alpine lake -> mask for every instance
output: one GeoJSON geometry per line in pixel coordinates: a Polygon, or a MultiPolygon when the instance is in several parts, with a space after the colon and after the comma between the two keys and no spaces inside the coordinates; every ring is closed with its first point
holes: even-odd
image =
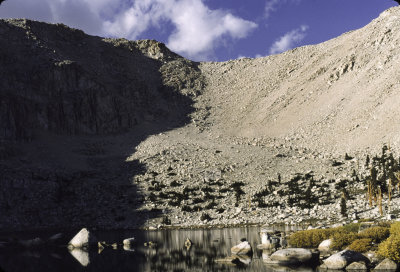
{"type": "MultiPolygon", "coordinates": [[[[0,246],[0,268],[5,272],[56,271],[60,272],[83,271],[144,271],[172,271],[176,272],[181,271],[317,271],[317,264],[313,267],[280,267],[267,264],[262,260],[270,253],[256,248],[261,243],[260,232],[262,227],[258,226],[250,227],[212,228],[190,229],[138,230],[104,231],[93,231],[98,241],[105,241],[109,244],[117,243],[114,247],[110,246],[100,249],[96,247],[87,251],[75,249],[71,251],[65,246],[53,246],[31,247],[13,246],[12,244],[0,246]],[[251,245],[254,251],[250,256],[241,258],[234,263],[217,261],[231,256],[231,248],[239,243],[244,237],[251,245]],[[129,248],[121,246],[123,239],[135,237],[133,245],[129,248]],[[186,242],[188,238],[191,242],[190,245],[186,242]]],[[[5,239],[16,242],[20,239],[31,239],[37,237],[44,239],[50,235],[46,233],[10,233],[0,235],[0,241],[5,239]]],[[[302,228],[298,226],[287,226],[283,225],[270,227],[271,231],[282,231],[288,233],[302,228]]],[[[63,232],[63,236],[68,240],[74,236],[74,232],[63,232]]]]}

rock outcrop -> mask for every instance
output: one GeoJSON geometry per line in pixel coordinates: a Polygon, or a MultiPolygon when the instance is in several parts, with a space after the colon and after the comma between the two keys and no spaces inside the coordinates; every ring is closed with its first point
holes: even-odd
{"type": "Polygon", "coordinates": [[[68,244],[68,248],[72,250],[75,249],[87,249],[91,246],[97,244],[97,240],[94,235],[85,228],[83,228],[72,238],[68,244]]]}
{"type": "Polygon", "coordinates": [[[248,255],[252,254],[252,248],[249,242],[248,241],[244,241],[239,244],[231,248],[231,253],[234,255],[248,255]]]}
{"type": "Polygon", "coordinates": [[[377,265],[374,269],[374,270],[381,271],[396,271],[398,267],[398,265],[393,261],[389,259],[385,259],[377,265]]]}
{"type": "Polygon", "coordinates": [[[360,253],[354,251],[348,250],[344,250],[331,256],[325,260],[323,261],[323,265],[320,267],[322,268],[338,270],[343,269],[347,266],[355,262],[364,262],[365,264],[369,264],[369,259],[360,253]]]}
{"type": "Polygon", "coordinates": [[[22,19],[0,20],[0,160],[0,180],[2,184],[0,191],[0,228],[13,229],[32,227],[44,228],[54,226],[89,224],[114,226],[128,218],[131,226],[140,225],[141,220],[117,207],[126,207],[126,198],[120,195],[127,192],[136,206],[141,197],[136,188],[128,182],[141,168],[138,163],[127,163],[126,159],[138,143],[152,133],[158,133],[189,123],[194,98],[201,93],[204,85],[198,64],[185,59],[172,52],[163,44],[153,40],[133,41],[96,37],[60,24],[49,24],[22,19]],[[113,207],[107,211],[103,211],[94,203],[107,203],[113,207]],[[89,185],[92,180],[98,185],[89,185]]]}
{"type": "Polygon", "coordinates": [[[127,131],[144,122],[151,121],[166,122],[185,117],[191,102],[179,91],[186,89],[196,92],[201,91],[201,83],[197,82],[200,73],[194,64],[171,52],[161,43],[149,40],[135,42],[122,39],[106,39],[87,35],[79,30],[69,28],[63,25],[52,25],[26,20],[0,20],[0,45],[2,49],[0,55],[2,81],[0,87],[0,103],[1,107],[0,118],[0,139],[30,141],[35,138],[35,131],[41,130],[53,132],[57,134],[103,134],[127,131]],[[174,70],[173,76],[168,72],[174,70]]]}
{"type": "Polygon", "coordinates": [[[277,251],[273,253],[270,257],[271,260],[276,262],[280,265],[294,265],[303,264],[309,262],[312,258],[312,253],[310,250],[301,248],[288,248],[286,249],[282,249],[277,251]]]}

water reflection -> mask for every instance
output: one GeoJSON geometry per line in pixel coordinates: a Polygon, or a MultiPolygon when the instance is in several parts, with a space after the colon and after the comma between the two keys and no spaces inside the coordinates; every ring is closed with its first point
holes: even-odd
{"type": "Polygon", "coordinates": [[[255,226],[250,228],[236,228],[189,230],[138,231],[100,232],[96,233],[97,238],[110,244],[117,242],[118,248],[106,247],[101,251],[97,249],[86,251],[74,249],[70,252],[64,247],[43,248],[33,251],[23,252],[19,250],[8,248],[0,248],[0,266],[6,271],[91,271],[202,271],[313,271],[309,268],[277,267],[265,264],[262,260],[270,255],[271,251],[257,249],[257,245],[261,243],[260,228],[255,226]],[[230,248],[240,243],[241,238],[247,238],[253,249],[253,254],[249,256],[238,256],[238,262],[216,262],[216,260],[232,257],[230,248]],[[132,247],[122,246],[122,240],[128,237],[136,237],[132,247]]]}
{"type": "Polygon", "coordinates": [[[70,253],[81,265],[85,267],[89,265],[90,263],[89,252],[85,250],[79,249],[73,248],[75,249],[73,249],[69,251],[70,253]]]}

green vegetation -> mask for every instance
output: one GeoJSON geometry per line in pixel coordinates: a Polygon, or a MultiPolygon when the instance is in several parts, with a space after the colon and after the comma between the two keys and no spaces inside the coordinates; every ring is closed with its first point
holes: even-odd
{"type": "Polygon", "coordinates": [[[169,225],[171,225],[171,220],[167,217],[169,216],[164,216],[162,222],[162,224],[169,225]]]}
{"type": "Polygon", "coordinates": [[[379,243],[378,251],[378,255],[384,258],[388,258],[394,261],[399,262],[400,262],[400,222],[396,222],[390,225],[390,234],[389,238],[384,241],[380,244],[379,243]]]}
{"type": "Polygon", "coordinates": [[[293,233],[289,238],[289,242],[292,247],[306,248],[310,248],[317,247],[323,241],[330,238],[336,231],[336,229],[315,229],[313,230],[306,230],[293,233]]]}
{"type": "Polygon", "coordinates": [[[209,214],[204,212],[204,214],[203,212],[200,218],[201,221],[205,221],[203,220],[209,221],[213,219],[209,216],[209,214]]]}
{"type": "Polygon", "coordinates": [[[358,252],[363,253],[369,251],[372,247],[372,240],[368,238],[364,238],[362,239],[357,239],[352,242],[349,246],[348,249],[358,252]]]}
{"type": "Polygon", "coordinates": [[[332,238],[332,249],[337,250],[341,250],[345,248],[356,240],[358,239],[358,237],[356,233],[352,232],[347,232],[342,229],[338,229],[333,235],[331,238],[332,238]]]}
{"type": "Polygon", "coordinates": [[[397,222],[393,223],[390,227],[390,235],[400,235],[400,222],[397,222]]]}
{"type": "Polygon", "coordinates": [[[346,248],[362,253],[371,250],[378,244],[378,249],[377,254],[383,258],[387,258],[400,263],[400,222],[392,223],[389,228],[388,222],[382,222],[379,226],[371,227],[357,233],[361,223],[354,224],[354,223],[346,225],[342,227],[327,229],[320,229],[300,231],[293,234],[289,237],[289,241],[292,247],[309,248],[316,248],[323,240],[332,239],[332,244],[331,248],[335,250],[342,250],[346,248]]]}
{"type": "Polygon", "coordinates": [[[367,238],[371,239],[374,243],[379,243],[383,241],[389,237],[390,233],[389,229],[385,227],[372,227],[367,229],[366,229],[359,233],[358,236],[358,237],[363,238],[367,238]]]}
{"type": "MultiPolygon", "coordinates": [[[[321,229],[300,231],[293,234],[289,237],[290,244],[294,247],[309,248],[316,248],[323,240],[332,239],[332,249],[337,250],[342,250],[349,246],[359,252],[367,251],[372,245],[374,243],[380,243],[389,237],[390,232],[388,227],[382,226],[373,227],[366,229],[359,233],[358,232],[361,223],[352,223],[341,227],[328,229],[321,229]]],[[[392,228],[399,228],[400,224],[392,224],[396,226],[392,228]]],[[[396,229],[397,233],[400,233],[400,231],[396,229]]]]}
{"type": "Polygon", "coordinates": [[[235,203],[235,207],[238,207],[239,205],[240,200],[241,196],[245,194],[246,193],[242,190],[242,186],[246,185],[242,182],[234,182],[231,186],[235,194],[236,201],[235,203]]]}
{"type": "Polygon", "coordinates": [[[388,258],[394,261],[399,262],[400,262],[400,235],[391,235],[388,239],[381,243],[378,248],[378,255],[384,258],[388,258]]]}
{"type": "Polygon", "coordinates": [[[352,223],[345,225],[341,227],[344,231],[348,232],[352,232],[357,233],[359,230],[361,224],[359,223],[352,223]]]}

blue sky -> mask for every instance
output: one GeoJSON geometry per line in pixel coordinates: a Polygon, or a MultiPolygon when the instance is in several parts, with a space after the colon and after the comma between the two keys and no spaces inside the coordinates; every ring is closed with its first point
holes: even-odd
{"type": "Polygon", "coordinates": [[[190,59],[200,61],[222,61],[244,57],[256,57],[279,53],[298,46],[319,43],[335,37],[345,32],[362,27],[378,16],[383,11],[398,4],[390,0],[228,0],[6,0],[0,7],[0,18],[26,18],[55,23],[60,22],[75,28],[83,29],[88,34],[110,37],[123,37],[129,39],[155,39],[165,43],[172,50],[190,59]]]}

